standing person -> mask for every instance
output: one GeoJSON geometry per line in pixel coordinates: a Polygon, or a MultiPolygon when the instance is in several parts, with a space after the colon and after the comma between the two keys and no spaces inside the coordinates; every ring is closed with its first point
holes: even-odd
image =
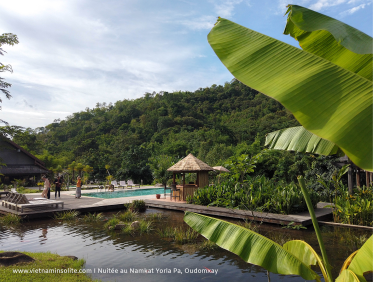
{"type": "Polygon", "coordinates": [[[50,183],[48,179],[44,174],[42,177],[42,179],[44,182],[44,189],[41,196],[44,198],[48,198],[48,193],[50,198],[50,183]]]}
{"type": "Polygon", "coordinates": [[[77,181],[76,188],[77,186],[76,191],[76,197],[74,197],[79,199],[81,196],[81,187],[82,185],[80,176],[77,177],[77,181]]]}
{"type": "Polygon", "coordinates": [[[54,183],[55,185],[55,198],[57,197],[57,193],[58,191],[58,196],[60,199],[60,194],[62,183],[62,179],[58,174],[57,178],[54,183]]]}

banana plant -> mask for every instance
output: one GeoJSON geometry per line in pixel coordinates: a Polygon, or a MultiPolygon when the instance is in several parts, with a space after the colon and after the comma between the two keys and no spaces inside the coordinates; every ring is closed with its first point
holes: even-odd
{"type": "Polygon", "coordinates": [[[325,155],[327,156],[336,154],[339,156],[343,156],[344,154],[342,150],[334,143],[322,138],[318,137],[317,135],[313,134],[301,126],[296,126],[298,127],[293,127],[279,130],[274,132],[268,133],[266,136],[265,145],[270,149],[294,151],[305,153],[311,153],[325,155]]]}
{"type": "Polygon", "coordinates": [[[287,24],[284,33],[292,36],[298,41],[303,50],[287,44],[239,25],[226,19],[220,18],[210,32],[208,36],[209,43],[221,61],[236,78],[243,83],[275,99],[292,112],[295,117],[305,129],[314,135],[327,140],[334,144],[339,148],[358,166],[367,171],[373,171],[373,136],[372,64],[372,38],[360,31],[337,20],[305,8],[295,5],[289,5],[287,24]]]}
{"type": "MultiPolygon", "coordinates": [[[[319,275],[311,269],[311,265],[319,265],[325,282],[333,281],[329,268],[325,262],[310,245],[303,241],[299,240],[293,240],[286,243],[282,246],[263,236],[255,232],[238,225],[218,219],[190,212],[185,212],[184,221],[193,229],[222,248],[234,253],[241,257],[246,262],[260,266],[273,273],[288,275],[298,275],[307,280],[312,280],[321,281],[319,275]]],[[[350,255],[343,264],[340,274],[335,281],[340,282],[359,282],[366,281],[363,274],[373,271],[372,263],[373,259],[373,234],[359,250],[350,255]]]]}

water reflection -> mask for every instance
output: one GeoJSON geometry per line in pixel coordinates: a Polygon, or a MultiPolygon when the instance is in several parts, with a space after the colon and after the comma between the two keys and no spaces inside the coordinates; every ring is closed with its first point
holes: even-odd
{"type": "MultiPolygon", "coordinates": [[[[107,281],[136,280],[147,281],[176,279],[181,282],[194,280],[213,281],[241,280],[254,281],[268,281],[265,270],[260,267],[248,264],[237,256],[220,248],[212,251],[201,250],[195,245],[178,245],[170,241],[158,237],[155,232],[148,235],[138,236],[124,235],[118,232],[110,232],[103,229],[104,222],[86,224],[80,221],[62,222],[55,220],[25,222],[17,228],[1,228],[0,249],[39,252],[49,251],[63,255],[73,255],[86,260],[86,269],[92,269],[92,278],[107,281]],[[218,274],[204,273],[185,274],[185,269],[218,269],[218,274]],[[153,269],[155,273],[130,273],[133,269],[153,269]],[[128,273],[110,273],[106,268],[113,268],[128,273]],[[159,273],[156,269],[170,269],[171,273],[159,273]],[[174,270],[182,270],[182,274],[174,270]]],[[[369,237],[369,232],[363,232],[347,229],[323,228],[323,234],[330,257],[331,264],[336,267],[333,270],[335,278],[344,260],[354,249],[359,247],[359,241],[364,234],[369,237]]],[[[259,232],[277,241],[292,239],[300,239],[305,240],[317,250],[317,239],[312,230],[289,230],[264,224],[260,226],[259,232]]],[[[154,226],[155,230],[163,226],[184,226],[183,213],[167,211],[162,211],[167,217],[161,222],[154,226]]],[[[299,277],[294,277],[271,274],[271,281],[304,281],[299,277]]],[[[146,213],[157,211],[153,209],[146,213]]]]}
{"type": "Polygon", "coordinates": [[[40,244],[45,244],[44,240],[45,241],[47,240],[47,236],[46,236],[48,232],[47,228],[42,228],[42,235],[41,235],[38,237],[42,239],[39,240],[40,244]]]}

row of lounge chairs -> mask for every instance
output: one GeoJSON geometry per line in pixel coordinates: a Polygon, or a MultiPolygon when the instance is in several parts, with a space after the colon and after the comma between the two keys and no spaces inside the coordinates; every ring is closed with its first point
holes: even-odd
{"type": "Polygon", "coordinates": [[[25,195],[17,193],[11,192],[10,191],[7,199],[2,201],[2,206],[14,210],[19,211],[23,214],[24,208],[44,207],[48,207],[50,206],[58,208],[59,205],[62,205],[62,210],[64,207],[64,202],[62,201],[51,200],[43,198],[36,198],[32,200],[29,201],[25,195]]]}
{"type": "Polygon", "coordinates": [[[112,181],[111,184],[114,185],[114,188],[124,188],[122,189],[127,188],[132,189],[132,187],[134,187],[138,186],[140,189],[140,184],[134,184],[132,180],[128,180],[127,182],[125,181],[119,181],[119,183],[116,181],[112,181]]]}

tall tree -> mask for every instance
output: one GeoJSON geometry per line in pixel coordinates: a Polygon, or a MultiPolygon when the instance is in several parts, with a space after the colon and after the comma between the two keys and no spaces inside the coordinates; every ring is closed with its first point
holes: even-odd
{"type": "MultiPolygon", "coordinates": [[[[9,33],[5,33],[1,35],[0,36],[0,55],[4,55],[5,52],[2,48],[3,45],[10,45],[12,46],[19,43],[17,36],[13,34],[9,33]]],[[[11,97],[10,93],[9,92],[6,88],[12,87],[11,86],[11,84],[7,82],[1,77],[0,78],[0,91],[4,93],[6,97],[6,98],[10,99],[11,97]]],[[[8,64],[9,65],[4,65],[4,64],[0,62],[0,72],[4,72],[8,71],[9,72],[13,72],[12,66],[8,64]]],[[[8,124],[5,121],[0,119],[0,121],[5,123],[8,124]]],[[[0,104],[2,101],[0,97],[0,99],[0,104]]]]}

